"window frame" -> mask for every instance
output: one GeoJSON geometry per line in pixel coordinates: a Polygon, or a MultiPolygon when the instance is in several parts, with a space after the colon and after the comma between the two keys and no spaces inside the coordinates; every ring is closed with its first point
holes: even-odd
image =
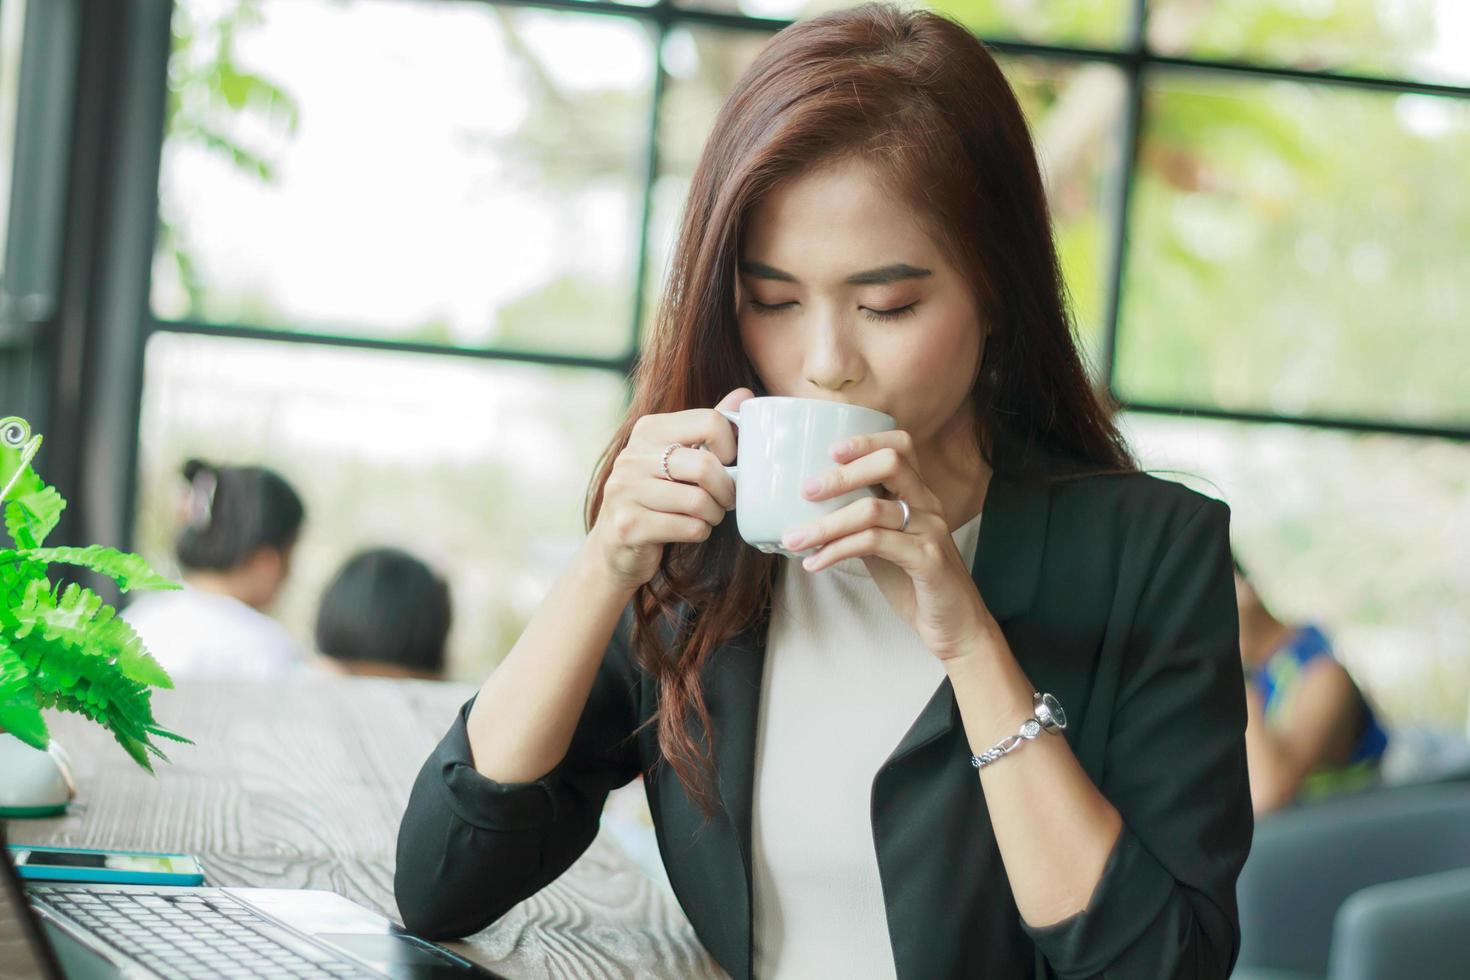
{"type": "MultiPolygon", "coordinates": [[[[73,511],[74,532],[126,548],[133,539],[144,345],[154,333],[189,333],[277,343],[298,343],[501,360],[614,372],[627,384],[640,355],[640,327],[649,304],[648,275],[655,184],[659,174],[659,128],[669,77],[664,65],[665,41],[672,30],[684,26],[771,35],[791,21],[687,8],[668,0],[641,7],[609,0],[455,0],[501,6],[623,18],[649,24],[656,58],[646,136],[633,299],[623,356],[597,357],[521,349],[469,348],[156,317],[150,302],[153,251],[158,223],[158,171],[164,143],[168,27],[176,0],[116,0],[108,5],[68,0],[54,6],[71,17],[57,37],[76,46],[68,66],[77,76],[35,72],[22,95],[28,106],[53,105],[59,97],[72,102],[68,145],[48,154],[47,173],[65,173],[66,215],[54,214],[26,234],[30,246],[60,235],[63,254],[51,261],[50,277],[60,281],[58,306],[25,326],[32,338],[49,343],[35,419],[48,429],[48,446],[66,456],[46,465],[68,479],[84,506],[73,511]],[[107,447],[102,457],[86,450],[107,447]]],[[[991,51],[1052,62],[1108,64],[1124,72],[1124,111],[1116,137],[1117,164],[1107,195],[1103,320],[1095,367],[1099,381],[1121,410],[1143,414],[1255,423],[1273,423],[1470,442],[1470,426],[1410,424],[1391,418],[1296,415],[1227,409],[1208,404],[1156,403],[1120,398],[1115,381],[1114,354],[1118,341],[1145,94],[1155,73],[1212,73],[1259,80],[1284,80],[1374,92],[1470,99],[1470,86],[1388,76],[1302,69],[1266,63],[1160,54],[1148,46],[1148,0],[1129,0],[1125,37],[1118,47],[1051,44],[980,34],[991,51]]],[[[24,181],[18,166],[11,201],[47,191],[38,175],[24,181]]],[[[20,247],[13,206],[9,252],[20,247]]],[[[0,377],[8,368],[8,352],[0,346],[0,377]]],[[[29,16],[25,51],[33,51],[29,16]]]]}
{"type": "MultiPolygon", "coordinates": [[[[1049,61],[1105,63],[1123,71],[1126,90],[1116,172],[1108,206],[1103,331],[1096,367],[1109,395],[1124,411],[1263,423],[1284,423],[1363,432],[1379,432],[1470,441],[1470,427],[1410,424],[1393,419],[1296,415],[1222,408],[1204,403],[1150,402],[1121,398],[1115,383],[1115,352],[1119,333],[1131,221],[1131,197],[1138,170],[1138,146],[1144,123],[1144,100],[1151,77],[1158,71],[1219,74],[1256,79],[1286,80],[1380,92],[1434,95],[1470,99],[1470,87],[1403,78],[1304,69],[1239,60],[1206,59],[1156,53],[1148,43],[1148,0],[1130,0],[1124,44],[1117,48],[1053,44],[981,35],[981,40],[994,52],[1049,61]]],[[[658,176],[660,116],[668,75],[664,67],[664,42],[673,28],[688,26],[772,34],[792,21],[683,7],[671,0],[638,7],[611,0],[472,0],[491,5],[552,10],[632,19],[652,24],[656,61],[646,143],[633,305],[625,356],[589,357],[522,349],[456,347],[359,338],[315,332],[302,332],[154,317],[149,310],[149,331],[200,333],[266,341],[296,342],[498,359],[630,373],[640,354],[639,326],[652,299],[646,293],[653,191],[658,176]]]]}

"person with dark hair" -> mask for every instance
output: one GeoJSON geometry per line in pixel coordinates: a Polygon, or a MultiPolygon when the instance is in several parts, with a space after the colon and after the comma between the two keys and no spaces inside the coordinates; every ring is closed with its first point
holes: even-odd
{"type": "Polygon", "coordinates": [[[318,649],[334,666],[348,674],[443,679],[446,641],[451,624],[451,598],[448,583],[411,554],[390,547],[359,552],[345,563],[326,588],[319,609],[315,633],[318,649]]]}
{"type": "Polygon", "coordinates": [[[272,675],[302,666],[306,655],[284,626],[264,612],[274,601],[290,572],[291,556],[306,514],[300,498],[283,476],[260,466],[222,466],[191,458],[181,469],[185,484],[178,515],[180,526],[174,547],[185,587],[179,591],[144,593],[121,613],[164,668],[175,676],[272,675]]]}
{"type": "Polygon", "coordinates": [[[482,929],[564,872],[593,841],[608,792],[642,776],[670,885],[706,949],[732,977],[1228,977],[1241,943],[1234,887],[1254,828],[1244,746],[1246,714],[1225,504],[1141,472],[1089,383],[1070,323],[1040,172],[1023,114],[995,59],[962,25],[936,14],[877,3],[797,22],[776,34],[728,94],[696,166],[654,331],[637,365],[633,401],[590,483],[585,541],[506,656],[456,718],[417,776],[399,832],[394,892],[406,927],[438,939],[482,929]],[[866,487],[876,492],[784,535],[785,555],[750,548],[731,519],[738,434],[722,414],[756,394],[820,399],[885,411],[898,428],[831,446],[831,466],[803,491],[817,501],[866,487]]]}
{"type": "Polygon", "coordinates": [[[1247,679],[1248,726],[1246,732],[1251,792],[1257,816],[1284,807],[1295,800],[1313,798],[1374,784],[1389,738],[1365,696],[1335,656],[1326,634],[1312,623],[1287,624],[1276,617],[1266,605],[1238,559],[1234,564],[1243,663],[1247,679]]]}

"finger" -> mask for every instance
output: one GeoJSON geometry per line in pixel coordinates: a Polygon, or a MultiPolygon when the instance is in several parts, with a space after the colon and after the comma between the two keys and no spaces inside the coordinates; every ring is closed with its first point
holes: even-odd
{"type": "Polygon", "coordinates": [[[713,530],[712,526],[702,519],[682,514],[663,513],[635,505],[628,511],[632,516],[625,518],[626,526],[619,530],[619,537],[628,546],[656,544],[701,542],[708,539],[713,530]]]}
{"type": "Polygon", "coordinates": [[[932,494],[907,459],[892,447],[883,447],[813,477],[809,486],[803,486],[803,495],[810,500],[817,501],[831,498],[864,487],[881,487],[893,495],[908,500],[911,506],[921,509],[936,509],[932,494]]]}
{"type": "MultiPolygon", "coordinates": [[[[743,402],[756,396],[749,388],[742,387],[729,392],[714,408],[722,424],[717,423],[716,427],[720,434],[729,436],[729,446],[725,445],[723,440],[712,441],[702,438],[696,445],[710,450],[715,456],[717,461],[727,464],[732,464],[736,461],[738,438],[738,434],[735,425],[719,413],[723,411],[737,412],[743,402]]],[[[731,507],[734,507],[732,495],[731,507]]]]}
{"type": "MultiPolygon", "coordinates": [[[[802,526],[789,529],[783,537],[782,544],[789,550],[795,551],[821,547],[842,537],[856,533],[870,527],[897,530],[904,527],[903,507],[898,501],[874,497],[866,497],[846,505],[833,513],[802,526]]],[[[924,519],[935,517],[911,512],[907,531],[918,532],[924,519]]]]}
{"type": "Polygon", "coordinates": [[[727,509],[700,486],[665,480],[661,478],[639,481],[633,490],[632,501],[652,511],[696,517],[712,525],[721,523],[727,514],[727,509]]]}
{"type": "MultiPolygon", "coordinates": [[[[734,480],[713,453],[707,450],[678,447],[668,454],[668,477],[683,483],[699,485],[727,511],[735,507],[736,491],[734,480]]],[[[663,451],[653,465],[653,475],[668,481],[663,471],[663,451]]]]}
{"type": "MultiPolygon", "coordinates": [[[[705,444],[723,463],[733,463],[736,456],[736,436],[734,425],[714,408],[699,408],[676,412],[643,416],[634,424],[633,437],[661,452],[667,445],[675,443],[688,446],[705,444]]],[[[737,404],[745,399],[741,396],[749,389],[738,389],[723,400],[720,407],[729,410],[724,403],[733,400],[737,404]]]]}
{"type": "Polygon", "coordinates": [[[923,563],[926,553],[925,538],[915,534],[888,529],[871,527],[835,540],[802,561],[806,571],[820,571],[848,558],[865,556],[883,558],[909,572],[916,571],[923,563]]]}
{"type": "Polygon", "coordinates": [[[724,397],[715,407],[721,409],[734,411],[746,400],[755,397],[754,392],[744,386],[733,390],[724,397]]]}
{"type": "Polygon", "coordinates": [[[832,446],[832,458],[845,464],[882,448],[891,448],[908,461],[916,472],[920,470],[916,451],[912,437],[906,430],[894,429],[881,432],[854,436],[832,446]]]}

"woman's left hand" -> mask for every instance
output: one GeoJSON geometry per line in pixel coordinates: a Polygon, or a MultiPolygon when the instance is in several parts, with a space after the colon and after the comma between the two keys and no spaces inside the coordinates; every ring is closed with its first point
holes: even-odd
{"type": "Polygon", "coordinates": [[[916,632],[926,647],[942,661],[958,656],[995,625],[957,548],[941,503],[921,478],[911,436],[901,429],[855,437],[833,448],[833,459],[842,464],[810,482],[802,491],[808,500],[823,500],[867,486],[877,487],[881,495],[857,500],[816,521],[788,531],[782,545],[793,551],[819,550],[802,561],[808,572],[818,572],[848,558],[860,556],[890,605],[916,632]],[[908,502],[910,513],[907,530],[899,531],[904,516],[898,499],[908,502]]]}

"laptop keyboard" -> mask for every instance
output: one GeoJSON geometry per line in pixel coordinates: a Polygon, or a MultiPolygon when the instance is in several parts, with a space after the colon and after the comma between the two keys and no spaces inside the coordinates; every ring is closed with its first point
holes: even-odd
{"type": "Polygon", "coordinates": [[[104,891],[72,886],[30,887],[29,892],[43,903],[66,916],[128,956],[169,980],[194,980],[198,978],[352,978],[381,976],[290,933],[246,906],[224,895],[104,891]]]}

